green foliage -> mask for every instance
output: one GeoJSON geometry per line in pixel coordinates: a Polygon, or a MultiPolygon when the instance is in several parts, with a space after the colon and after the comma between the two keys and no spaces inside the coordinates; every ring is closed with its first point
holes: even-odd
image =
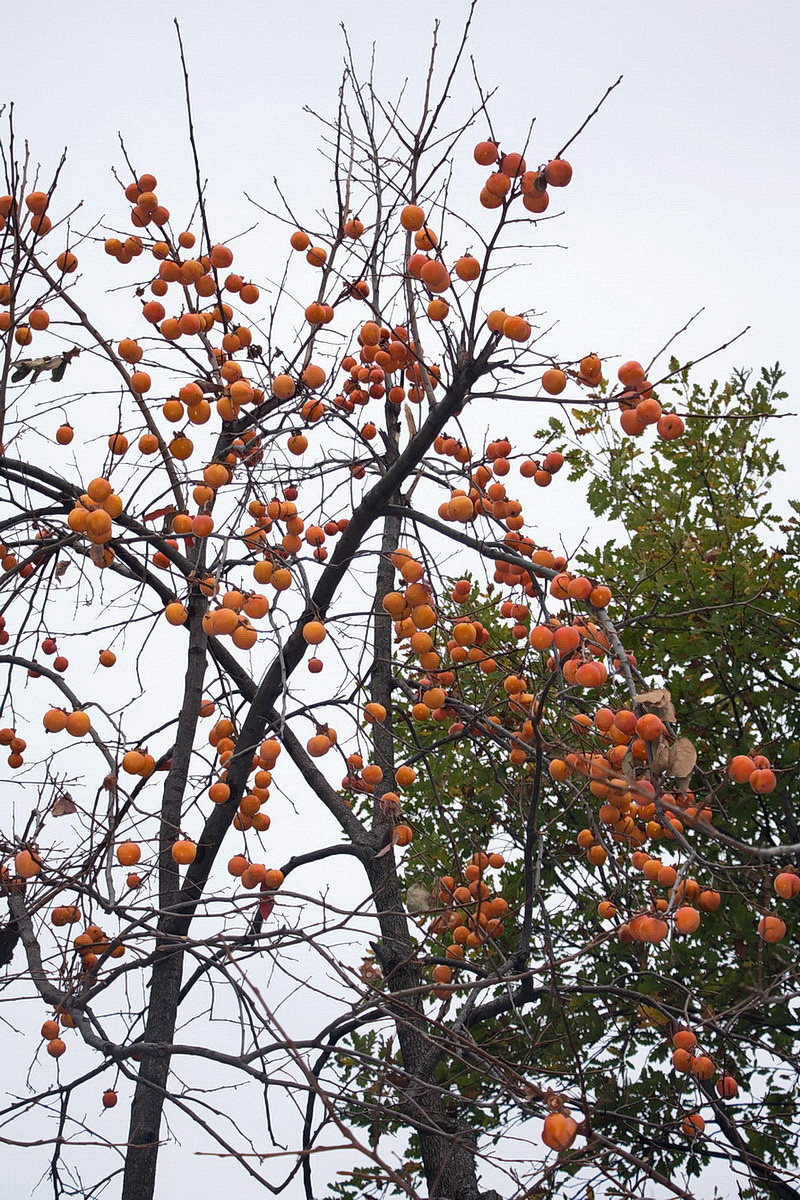
{"type": "Polygon", "coordinates": [[[615,597],[612,611],[645,675],[659,672],[670,688],[683,729],[696,743],[707,786],[742,831],[760,837],[767,833],[778,803],[782,804],[781,827],[797,842],[793,796],[795,771],[800,753],[800,652],[797,637],[799,523],[796,506],[786,522],[774,512],[770,499],[771,481],[783,468],[768,422],[787,393],[780,390],[781,370],[776,366],[754,383],[741,371],[723,386],[714,383],[704,392],[683,370],[674,386],[688,426],[684,437],[672,442],[656,441],[649,453],[618,433],[606,413],[592,416],[598,445],[587,446],[585,438],[568,452],[573,470],[594,471],[587,494],[594,513],[625,522],[626,538],[616,537],[581,557],[581,568],[610,582],[615,597]],[[764,752],[781,772],[782,788],[758,804],[748,797],[749,816],[740,802],[742,790],[725,786],[723,772],[732,753],[764,752]]]}
{"type": "MultiPolygon", "coordinates": [[[[502,934],[469,951],[453,981],[463,985],[441,1012],[466,1018],[470,1037],[463,1054],[442,1053],[436,1080],[453,1097],[453,1109],[487,1138],[543,1112],[535,1088],[582,1092],[594,1128],[667,1176],[695,1176],[711,1161],[709,1140],[699,1138],[688,1154],[681,1116],[708,1105],[709,1094],[671,1068],[671,1031],[683,1021],[697,1030],[702,1049],[739,1080],[740,1098],[729,1108],[747,1145],[770,1165],[787,1166],[796,1160],[796,1097],[780,1078],[794,1072],[799,1013],[791,998],[795,970],[788,942],[768,947],[755,934],[754,908],[774,911],[774,862],[747,861],[747,846],[800,842],[796,823],[800,657],[797,645],[799,507],[784,521],[770,505],[770,481],[783,469],[770,422],[784,397],[778,366],[753,383],[743,372],[704,390],[683,370],[673,384],[688,430],[678,441],[644,445],[619,433],[612,414],[603,408],[574,414],[581,424],[576,434],[554,418],[544,436],[559,436],[574,480],[586,480],[588,501],[596,514],[620,523],[621,531],[570,565],[613,588],[611,614],[646,678],[659,674],[674,697],[679,733],[692,739],[700,755],[693,782],[698,803],[711,807],[715,826],[738,847],[695,833],[699,857],[691,872],[723,894],[723,904],[691,938],[654,949],[620,942],[597,918],[597,900],[611,898],[623,914],[641,911],[641,876],[622,860],[590,868],[574,842],[578,828],[595,825],[597,802],[580,778],[556,785],[547,775],[546,760],[576,745],[576,730],[562,710],[547,655],[532,655],[524,638],[515,651],[492,588],[439,611],[445,628],[466,614],[483,622],[502,671],[497,675],[455,671],[450,721],[467,721],[469,737],[452,737],[447,722],[407,723],[407,761],[421,765],[420,777],[404,799],[403,815],[416,833],[401,866],[405,885],[421,880],[432,892],[432,913],[419,918],[419,952],[426,972],[443,959],[453,934],[439,920],[438,880],[452,874],[457,886],[476,851],[503,851],[507,864],[485,874],[493,895],[501,891],[510,909],[502,934]],[[473,1021],[468,983],[476,971],[488,976],[518,952],[527,887],[535,909],[528,992],[500,1015],[473,1021]],[[528,738],[528,762],[512,769],[491,734],[490,713],[511,729],[519,726],[519,714],[495,680],[520,671],[534,697],[551,691],[545,717],[528,738]],[[779,789],[763,798],[727,779],[725,767],[734,753],[766,753],[779,773],[779,789]],[[508,1080],[519,1079],[519,1101],[509,1104],[508,1080]]],[[[571,1194],[573,1168],[568,1159],[546,1184],[549,1195],[571,1194]]],[[[620,706],[630,702],[620,683],[603,691],[601,703],[620,706]]],[[[615,1159],[616,1180],[633,1185],[638,1168],[615,1159]]],[[[586,731],[577,748],[603,750],[595,732],[586,731]]],[[[507,996],[514,986],[499,976],[494,996],[507,996]]],[[[756,1176],[747,1195],[764,1195],[756,1176]]],[[[588,695],[584,707],[591,714],[599,701],[588,695]]],[[[383,1129],[394,1127],[388,1101],[383,1129]]]]}

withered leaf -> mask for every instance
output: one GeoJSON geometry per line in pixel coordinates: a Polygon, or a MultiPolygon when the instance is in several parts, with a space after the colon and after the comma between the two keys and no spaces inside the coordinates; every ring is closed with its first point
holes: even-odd
{"type": "Polygon", "coordinates": [[[64,792],[57,797],[52,805],[51,812],[54,817],[73,814],[77,811],[77,807],[69,792],[64,792]]]}
{"type": "Polygon", "coordinates": [[[682,780],[691,776],[697,761],[697,752],[691,740],[685,737],[680,737],[672,744],[669,750],[668,770],[671,775],[682,780]]]}
{"type": "Polygon", "coordinates": [[[142,516],[142,522],[151,522],[166,516],[172,516],[177,510],[175,504],[171,504],[152,511],[142,516]]]}
{"type": "Polygon", "coordinates": [[[652,744],[651,771],[656,775],[661,775],[668,769],[670,754],[670,750],[664,737],[660,737],[652,744]]]}
{"type": "Polygon", "coordinates": [[[635,781],[636,777],[636,773],[635,769],[636,765],[632,754],[629,749],[626,753],[620,765],[620,773],[627,783],[631,783],[635,781]]]}
{"type": "Polygon", "coordinates": [[[673,723],[676,716],[670,693],[665,687],[648,692],[635,695],[635,703],[643,708],[645,712],[651,712],[667,723],[673,723]]]}
{"type": "Polygon", "coordinates": [[[408,889],[406,895],[406,904],[409,912],[414,913],[424,912],[430,909],[432,901],[432,895],[430,891],[423,883],[418,881],[411,884],[408,889]]]}

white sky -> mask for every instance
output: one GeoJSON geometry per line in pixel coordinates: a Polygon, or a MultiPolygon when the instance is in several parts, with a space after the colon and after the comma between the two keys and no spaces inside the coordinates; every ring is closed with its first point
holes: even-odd
{"type": "MultiPolygon", "coordinates": [[[[491,104],[495,127],[507,147],[523,141],[530,118],[537,118],[530,158],[537,162],[554,154],[620,73],[625,79],[570,152],[576,176],[564,195],[565,217],[544,226],[542,240],[567,247],[541,250],[518,301],[559,321],[547,348],[569,359],[595,348],[601,355],[647,360],[701,307],[706,310],[675,348],[683,358],[697,358],[750,326],[747,336],[700,369],[702,379],[781,360],[795,395],[800,377],[795,280],[800,270],[800,244],[795,231],[800,182],[796,144],[799,112],[795,57],[800,31],[800,12],[793,1],[675,0],[642,4],[634,0],[537,0],[509,5],[483,0],[474,20],[471,48],[482,85],[500,89],[491,104]]],[[[379,90],[391,97],[409,77],[411,97],[419,94],[434,17],[442,18],[443,63],[458,34],[468,4],[406,0],[398,5],[300,0],[296,4],[141,0],[134,19],[122,8],[89,0],[70,5],[40,0],[33,44],[27,28],[6,27],[2,98],[15,100],[17,129],[48,174],[65,144],[70,154],[61,189],[62,205],[84,198],[78,229],[105,213],[112,224],[126,220],[109,166],[124,168],[116,137],[121,130],[136,167],[158,175],[160,195],[174,213],[191,202],[191,176],[173,15],[181,21],[191,74],[203,173],[209,178],[212,217],[221,240],[250,226],[260,216],[243,198],[244,191],[265,204],[274,203],[273,174],[302,213],[328,202],[328,166],[318,153],[320,127],[302,107],[333,115],[341,67],[344,22],[364,74],[374,42],[379,90]]],[[[263,223],[247,244],[251,265],[271,265],[274,237],[263,223]]],[[[474,103],[475,91],[468,65],[452,90],[454,120],[474,103]]],[[[775,431],[797,444],[798,424],[785,422],[775,431]]],[[[483,181],[468,160],[470,187],[483,181]]],[[[282,240],[274,264],[286,255],[282,240]]]]}
{"type": "MultiPolygon", "coordinates": [[[[509,148],[521,141],[535,116],[533,161],[551,157],[620,73],[625,79],[569,154],[576,176],[564,196],[565,216],[542,237],[569,248],[542,250],[524,284],[537,290],[520,301],[560,320],[548,347],[570,359],[589,350],[647,360],[698,308],[706,311],[676,348],[684,358],[698,357],[750,325],[749,335],[702,369],[701,378],[726,375],[735,366],[783,363],[795,395],[800,381],[796,279],[800,273],[796,213],[800,197],[797,140],[800,112],[795,72],[800,12],[794,0],[650,0],[517,0],[517,4],[483,0],[475,17],[471,48],[483,87],[500,86],[491,106],[495,128],[509,148]]],[[[343,47],[339,23],[344,22],[364,74],[375,42],[379,90],[393,96],[407,75],[417,95],[435,16],[442,18],[443,61],[458,34],[466,3],[405,0],[398,4],[220,0],[140,0],[136,5],[40,0],[29,15],[4,25],[1,101],[15,101],[17,136],[27,140],[47,182],[64,144],[70,148],[59,207],[85,199],[76,227],[85,228],[106,212],[113,224],[125,213],[109,166],[124,167],[116,138],[121,130],[137,168],[157,174],[160,198],[175,211],[191,196],[192,181],[173,17],[180,18],[189,62],[203,172],[210,179],[211,213],[221,240],[251,225],[258,215],[243,198],[243,191],[270,205],[274,174],[302,212],[327,202],[328,164],[317,154],[319,127],[303,108],[334,114],[343,47]]],[[[476,96],[467,65],[452,92],[454,121],[466,113],[476,96]]],[[[247,242],[251,262],[271,261],[264,223],[247,242]]],[[[17,1156],[19,1194],[27,1193],[35,1177],[17,1156]]],[[[185,1173],[188,1158],[170,1150],[164,1158],[185,1173]]],[[[797,440],[797,423],[786,422],[779,431],[797,440]]],[[[244,1198],[259,1193],[242,1180],[237,1191],[244,1198]]],[[[480,121],[464,150],[485,133],[480,121]]]]}

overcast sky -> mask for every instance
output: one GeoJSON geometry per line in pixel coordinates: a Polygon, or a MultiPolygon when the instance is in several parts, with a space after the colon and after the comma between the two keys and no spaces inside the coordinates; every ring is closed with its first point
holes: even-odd
{"type": "MultiPolygon", "coordinates": [[[[799,174],[797,144],[800,110],[796,77],[800,14],[796,0],[649,0],[519,0],[515,3],[482,0],[469,42],[483,88],[499,88],[491,106],[494,126],[508,148],[521,142],[535,117],[533,161],[547,159],[568,139],[617,76],[625,78],[569,154],[576,176],[564,199],[565,215],[541,240],[560,245],[538,251],[526,301],[559,322],[549,340],[552,352],[571,360],[590,350],[646,361],[700,308],[706,309],[675,348],[686,360],[698,357],[750,326],[749,334],[702,368],[701,379],[781,360],[787,370],[792,412],[800,381],[797,291],[799,174]]],[[[461,0],[403,0],[394,4],[305,0],[279,4],[271,0],[140,0],[133,6],[78,0],[39,0],[29,13],[4,23],[0,101],[14,101],[16,130],[48,182],[64,145],[69,149],[58,209],[85,200],[75,226],[85,229],[104,214],[116,225],[126,214],[110,169],[124,167],[117,136],[120,131],[136,167],[159,176],[159,197],[176,212],[191,195],[192,179],[173,15],[180,20],[188,57],[202,170],[210,181],[210,209],[220,241],[259,219],[243,192],[270,204],[276,175],[299,209],[310,213],[327,201],[328,165],[318,152],[320,125],[303,108],[334,115],[346,26],[357,62],[366,70],[375,44],[377,90],[393,97],[408,76],[410,96],[419,95],[435,17],[440,17],[443,54],[456,43],[468,5],[461,0]]],[[[468,63],[451,92],[454,123],[474,106],[476,95],[468,63]]],[[[250,237],[251,258],[271,263],[266,224],[250,237]]],[[[21,1165],[17,1194],[28,1194],[33,1176],[21,1165]]],[[[169,1151],[164,1160],[187,1171],[187,1159],[169,1151]]],[[[781,491],[797,494],[797,467],[781,491]]],[[[780,432],[796,441],[798,424],[786,422],[780,432]]],[[[240,1181],[238,1196],[258,1194],[240,1181]]]]}
{"type": "MultiPolygon", "coordinates": [[[[781,360],[794,394],[800,377],[796,281],[800,268],[796,211],[800,197],[797,137],[799,110],[795,57],[800,31],[800,11],[794,0],[685,0],[642,4],[636,0],[531,0],[510,6],[483,0],[475,15],[470,46],[483,87],[498,89],[491,106],[495,129],[509,148],[523,140],[531,118],[537,118],[530,157],[538,162],[556,152],[619,74],[624,80],[570,152],[576,175],[564,198],[565,216],[544,228],[543,240],[563,245],[537,253],[534,294],[523,299],[558,322],[548,348],[572,359],[589,350],[647,360],[700,308],[706,309],[675,348],[685,359],[697,358],[750,325],[750,333],[701,369],[703,378],[781,360]]],[[[126,219],[109,167],[124,168],[116,134],[121,131],[136,167],[159,176],[159,193],[174,213],[191,194],[191,170],[173,16],[181,22],[191,75],[203,174],[210,180],[211,213],[221,240],[259,218],[242,193],[274,203],[273,175],[306,214],[327,201],[328,165],[318,152],[320,127],[304,106],[330,117],[335,111],[346,25],[357,64],[365,71],[375,45],[378,90],[391,97],[408,77],[410,98],[419,95],[435,17],[441,18],[442,59],[457,40],[468,6],[464,1],[386,4],[308,0],[291,3],[139,0],[134,13],[91,0],[70,4],[39,0],[34,37],[26,23],[5,27],[2,98],[16,101],[16,127],[48,176],[65,144],[70,154],[61,187],[62,203],[86,200],[77,227],[106,213],[111,224],[126,219]]],[[[467,113],[476,95],[468,64],[452,90],[452,119],[467,113]]],[[[248,245],[254,258],[270,266],[270,240],[258,232],[248,245]]]]}

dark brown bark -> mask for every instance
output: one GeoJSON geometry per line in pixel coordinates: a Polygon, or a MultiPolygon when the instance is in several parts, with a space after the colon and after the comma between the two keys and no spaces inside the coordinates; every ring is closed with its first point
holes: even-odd
{"type": "Polygon", "coordinates": [[[159,878],[159,895],[161,914],[153,964],[148,1010],[143,1042],[163,1047],[162,1052],[143,1055],[132,1104],[129,1128],[129,1144],[123,1180],[122,1200],[151,1200],[154,1194],[160,1127],[170,1068],[169,1048],[174,1038],[183,966],[183,952],[175,938],[175,907],[180,895],[180,870],[171,857],[171,846],[180,829],[182,803],[190,767],[192,750],[200,708],[206,661],[206,638],[202,628],[203,604],[196,604],[190,615],[191,628],[183,698],[170,771],[165,782],[161,814],[159,878]]]}

